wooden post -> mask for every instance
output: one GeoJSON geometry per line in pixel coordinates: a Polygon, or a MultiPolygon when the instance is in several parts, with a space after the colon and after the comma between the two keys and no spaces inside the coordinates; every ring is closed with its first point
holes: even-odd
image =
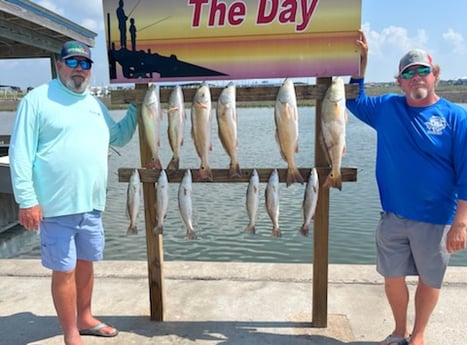
{"type": "MultiPolygon", "coordinates": [[[[329,214],[330,192],[328,188],[319,188],[319,197],[315,214],[314,225],[313,256],[313,291],[312,298],[313,302],[312,309],[312,324],[314,327],[327,328],[327,308],[328,286],[328,250],[329,228],[329,214]]],[[[315,135],[315,167],[327,167],[329,164],[327,158],[327,154],[322,144],[321,116],[322,100],[318,99],[316,104],[315,135]]],[[[332,80],[331,78],[317,78],[317,85],[330,85],[332,80]]],[[[320,176],[320,187],[324,184],[325,177],[320,176]]]]}
{"type": "MultiPolygon", "coordinates": [[[[151,320],[158,321],[163,321],[164,317],[164,304],[165,296],[163,274],[163,234],[154,235],[153,230],[155,223],[155,206],[156,193],[155,184],[151,182],[143,182],[143,191],[145,219],[146,240],[147,254],[148,274],[150,305],[151,320]]],[[[151,158],[151,153],[145,139],[144,128],[142,117],[142,100],[137,100],[139,137],[140,148],[141,166],[146,167],[151,158]]],[[[135,90],[148,89],[148,84],[135,84],[135,90]]]]}

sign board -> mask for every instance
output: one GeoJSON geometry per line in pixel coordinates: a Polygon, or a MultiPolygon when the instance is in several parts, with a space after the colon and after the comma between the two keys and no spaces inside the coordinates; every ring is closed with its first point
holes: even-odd
{"type": "Polygon", "coordinates": [[[264,79],[294,77],[325,77],[357,74],[359,67],[359,52],[355,44],[361,25],[361,0],[103,0],[110,79],[111,83],[144,83],[148,82],[253,79],[264,79]]]}

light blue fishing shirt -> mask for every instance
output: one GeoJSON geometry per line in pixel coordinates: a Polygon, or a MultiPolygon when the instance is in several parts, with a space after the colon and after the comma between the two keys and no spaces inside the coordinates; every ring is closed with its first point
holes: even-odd
{"type": "Polygon", "coordinates": [[[50,217],[74,214],[98,210],[103,211],[105,207],[108,169],[108,155],[109,145],[122,146],[130,141],[137,125],[136,106],[130,105],[126,115],[121,121],[115,122],[111,117],[105,105],[87,91],[81,94],[73,92],[63,85],[59,79],[55,79],[50,82],[40,86],[29,92],[19,103],[10,145],[10,163],[13,188],[16,201],[21,208],[27,208],[40,204],[44,217],[50,217]]]}
{"type": "Polygon", "coordinates": [[[365,95],[363,79],[351,79],[350,83],[359,83],[360,91],[358,98],[347,100],[347,107],[355,116],[375,129],[377,133],[376,177],[380,195],[381,204],[384,211],[392,212],[408,219],[435,224],[452,224],[456,209],[457,199],[467,200],[467,110],[442,98],[432,105],[425,107],[413,107],[408,105],[404,95],[390,94],[373,97],[365,95]]]}

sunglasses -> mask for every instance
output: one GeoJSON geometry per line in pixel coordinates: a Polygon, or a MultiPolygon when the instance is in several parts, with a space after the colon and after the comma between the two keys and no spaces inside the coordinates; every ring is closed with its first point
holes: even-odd
{"type": "Polygon", "coordinates": [[[416,68],[403,71],[404,72],[400,73],[400,77],[403,79],[411,79],[417,74],[422,77],[426,76],[430,74],[432,70],[432,68],[427,66],[421,66],[416,68]]]}
{"type": "Polygon", "coordinates": [[[79,60],[75,58],[68,58],[70,59],[65,59],[64,61],[67,67],[72,68],[76,68],[79,64],[83,70],[87,70],[91,69],[92,65],[92,64],[90,61],[86,60],[79,60]]]}

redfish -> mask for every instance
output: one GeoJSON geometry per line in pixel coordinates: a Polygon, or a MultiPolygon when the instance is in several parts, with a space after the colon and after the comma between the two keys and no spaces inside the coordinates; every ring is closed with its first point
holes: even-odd
{"type": "Polygon", "coordinates": [[[321,125],[324,142],[326,147],[331,167],[331,171],[322,186],[336,188],[342,190],[341,165],[343,156],[346,151],[346,124],[348,119],[346,109],[345,85],[342,77],[335,77],[325,94],[322,104],[321,113],[321,125]]]}
{"type": "Polygon", "coordinates": [[[211,136],[212,114],[211,95],[209,87],[207,83],[203,82],[198,88],[194,96],[191,109],[192,132],[191,132],[196,151],[201,161],[200,168],[195,177],[196,180],[207,180],[212,181],[213,179],[212,173],[209,164],[208,155],[209,151],[212,151],[211,136]]]}
{"type": "Polygon", "coordinates": [[[288,166],[286,185],[289,186],[296,182],[303,183],[304,181],[296,165],[294,155],[299,151],[298,140],[299,133],[298,120],[298,112],[295,89],[292,80],[287,78],[281,86],[276,97],[274,115],[276,127],[276,140],[279,144],[281,157],[287,162],[288,166]]]}

